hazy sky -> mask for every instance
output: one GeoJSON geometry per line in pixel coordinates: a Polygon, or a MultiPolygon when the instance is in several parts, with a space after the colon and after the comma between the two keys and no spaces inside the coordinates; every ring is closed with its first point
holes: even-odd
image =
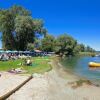
{"type": "MultiPolygon", "coordinates": [[[[71,35],[75,38],[81,43],[83,43],[92,47],[97,50],[100,50],[100,44],[99,46],[100,40],[100,1],[98,0],[0,0],[0,8],[7,8],[15,4],[21,5],[28,9],[32,12],[32,17],[36,18],[40,18],[44,20],[45,22],[44,26],[47,28],[49,33],[54,35],[57,36],[63,33],[67,33],[71,35]]],[[[1,48],[1,44],[0,42],[0,46],[1,48]]]]}

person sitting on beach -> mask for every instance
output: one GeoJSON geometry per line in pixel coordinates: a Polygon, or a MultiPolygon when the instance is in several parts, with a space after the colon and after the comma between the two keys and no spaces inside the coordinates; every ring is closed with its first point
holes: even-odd
{"type": "Polygon", "coordinates": [[[18,68],[15,68],[17,69],[13,68],[7,72],[14,73],[19,73],[23,71],[23,68],[22,67],[18,68]]]}
{"type": "Polygon", "coordinates": [[[7,72],[14,73],[16,72],[14,68],[13,68],[7,72]]]}
{"type": "Polygon", "coordinates": [[[15,70],[18,74],[18,72],[22,72],[22,68],[16,68],[15,70]]]}
{"type": "Polygon", "coordinates": [[[30,59],[29,58],[26,62],[26,65],[30,66],[31,64],[32,66],[32,63],[30,59]]]}

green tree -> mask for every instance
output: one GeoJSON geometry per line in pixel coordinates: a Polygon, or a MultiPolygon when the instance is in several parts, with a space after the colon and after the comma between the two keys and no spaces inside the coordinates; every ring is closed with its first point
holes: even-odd
{"type": "Polygon", "coordinates": [[[80,52],[85,52],[85,45],[83,44],[79,44],[80,48],[80,52]]]}
{"type": "Polygon", "coordinates": [[[87,52],[94,52],[95,50],[89,46],[87,46],[86,49],[87,52]]]}
{"type": "Polygon", "coordinates": [[[35,32],[34,34],[33,23],[33,21],[31,17],[29,16],[17,16],[15,20],[15,25],[16,39],[17,50],[26,50],[27,48],[27,44],[29,43],[33,43],[34,42],[34,38],[33,40],[34,36],[35,32]]]}
{"type": "Polygon", "coordinates": [[[42,50],[47,52],[51,52],[54,51],[55,43],[55,38],[51,35],[46,35],[42,40],[41,42],[42,46],[42,50]]]}
{"type": "Polygon", "coordinates": [[[32,17],[28,16],[17,16],[15,20],[15,25],[16,39],[17,46],[18,48],[16,49],[21,50],[26,50],[28,42],[29,43],[34,43],[35,41],[36,35],[38,34],[39,36],[39,34],[43,35],[44,33],[43,32],[44,28],[43,27],[42,22],[43,21],[39,20],[34,19],[33,21],[32,17]]]}
{"type": "Polygon", "coordinates": [[[8,9],[11,14],[12,12],[14,18],[15,17],[20,15],[23,16],[31,16],[31,12],[23,7],[18,5],[14,5],[8,9]]]}
{"type": "Polygon", "coordinates": [[[44,24],[43,20],[37,19],[33,19],[34,29],[35,34],[42,35],[44,35],[45,38],[47,34],[47,30],[44,28],[44,24]]]}
{"type": "Polygon", "coordinates": [[[81,45],[77,44],[74,49],[74,54],[78,54],[81,50],[80,46],[81,45]]]}
{"type": "Polygon", "coordinates": [[[27,10],[20,6],[15,6],[17,5],[10,7],[12,8],[7,9],[3,10],[5,9],[1,9],[0,12],[0,30],[2,33],[2,39],[3,47],[4,49],[8,49],[12,50],[16,48],[15,45],[15,40],[14,36],[15,32],[15,26],[14,28],[15,20],[16,16],[21,15],[29,15],[29,12],[27,10]]]}
{"type": "Polygon", "coordinates": [[[27,10],[24,8],[23,7],[14,5],[14,6],[11,7],[11,8],[4,10],[1,9],[0,12],[0,30],[2,33],[2,38],[3,48],[12,50],[14,49],[21,50],[25,50],[27,48],[27,44],[29,43],[33,43],[34,42],[34,38],[38,35],[36,34],[40,35],[44,35],[45,36],[47,31],[46,30],[43,26],[44,25],[42,20],[34,19],[31,17],[31,13],[27,10]]]}
{"type": "Polygon", "coordinates": [[[27,50],[32,51],[34,50],[34,44],[32,43],[28,43],[27,46],[27,50]]]}
{"type": "Polygon", "coordinates": [[[66,34],[63,34],[61,35],[57,38],[56,45],[57,50],[58,48],[57,52],[62,55],[74,55],[74,50],[77,44],[77,41],[75,40],[70,36],[66,34]]]}
{"type": "Polygon", "coordinates": [[[8,10],[1,10],[0,13],[0,31],[3,33],[2,36],[3,48],[6,49],[14,49],[14,45],[15,41],[13,35],[14,24],[14,20],[12,20],[13,18],[12,12],[11,14],[8,10]]]}

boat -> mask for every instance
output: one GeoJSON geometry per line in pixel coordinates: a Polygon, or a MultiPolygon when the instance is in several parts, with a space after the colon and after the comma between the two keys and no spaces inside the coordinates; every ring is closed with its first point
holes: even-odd
{"type": "Polygon", "coordinates": [[[89,67],[96,68],[100,67],[100,63],[93,62],[89,62],[89,67]]]}

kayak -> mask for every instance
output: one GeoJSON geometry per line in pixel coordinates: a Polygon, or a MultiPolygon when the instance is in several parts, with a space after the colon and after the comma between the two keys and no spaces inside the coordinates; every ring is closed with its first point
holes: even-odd
{"type": "Polygon", "coordinates": [[[90,62],[89,65],[89,67],[100,67],[100,63],[92,62],[90,62]]]}

